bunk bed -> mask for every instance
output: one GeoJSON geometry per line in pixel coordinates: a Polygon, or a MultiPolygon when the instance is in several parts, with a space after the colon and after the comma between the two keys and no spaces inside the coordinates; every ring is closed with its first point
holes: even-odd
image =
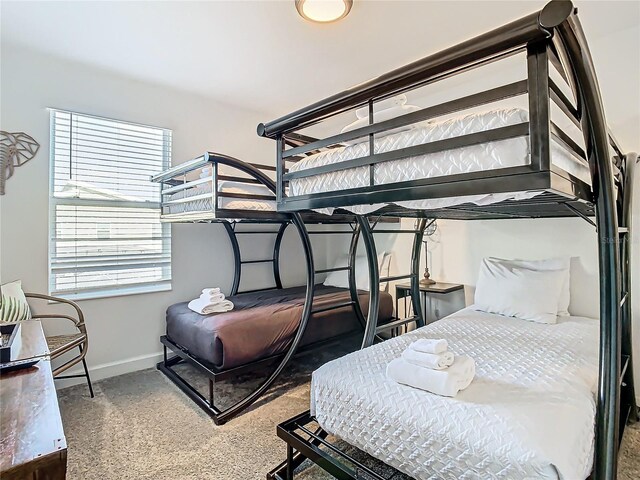
{"type": "MultiPolygon", "coordinates": [[[[328,213],[335,209],[347,209],[357,214],[369,262],[370,285],[379,281],[373,228],[365,215],[469,220],[480,219],[578,217],[597,227],[600,277],[600,320],[580,323],[571,318],[563,328],[583,330],[558,339],[585,369],[578,372],[571,361],[562,372],[570,383],[550,392],[560,398],[572,398],[583,408],[563,431],[535,423],[536,408],[505,414],[488,395],[475,412],[464,411],[463,401],[413,394],[403,396],[383,378],[384,365],[414,337],[447,331],[454,343],[467,341],[472,352],[475,336],[490,337],[491,331],[508,343],[523,335],[533,340],[532,332],[507,333],[499,318],[487,318],[482,331],[468,311],[374,346],[381,328],[376,319],[378,300],[375,288],[371,293],[363,349],[325,365],[312,378],[312,409],[281,424],[276,432],[287,444],[287,459],[267,475],[271,479],[290,479],[306,457],[339,479],[384,478],[329,441],[330,433],[417,478],[531,478],[577,478],[612,479],[616,477],[618,448],[626,423],[638,420],[632,372],[630,289],[628,254],[631,187],[629,172],[638,155],[624,152],[607,128],[592,59],[573,3],[558,0],[523,18],[388,73],[268,123],[258,125],[258,135],[277,141],[277,206],[279,213],[311,209],[328,213]],[[525,79],[376,122],[375,107],[380,101],[520,55],[526,58],[525,79]],[[369,125],[288,148],[289,138],[337,115],[362,107],[368,110],[369,125]],[[474,431],[491,423],[493,438],[513,438],[512,450],[523,449],[527,454],[495,458],[511,448],[485,439],[483,445],[474,431]],[[522,96],[527,100],[527,109],[496,109],[490,104],[522,96]],[[579,131],[579,139],[559,127],[552,114],[558,110],[579,131]],[[569,337],[579,342],[600,342],[598,351],[571,352],[569,337]],[[449,415],[467,428],[458,429],[435,417],[449,415]],[[533,428],[516,436],[514,418],[533,428]],[[485,416],[482,425],[466,414],[485,416]],[[436,422],[450,432],[436,431],[436,422]]],[[[525,357],[530,350],[524,344],[517,359],[503,359],[509,373],[523,365],[542,382],[559,367],[525,357]]],[[[481,375],[492,378],[491,362],[485,362],[481,375]]],[[[464,399],[477,400],[478,387],[464,399]]],[[[418,271],[412,261],[412,280],[418,271]]]]}
{"type": "MultiPolygon", "coordinates": [[[[228,298],[235,305],[232,311],[210,315],[201,315],[189,309],[186,301],[168,307],[166,317],[166,334],[161,337],[165,358],[156,366],[218,424],[224,423],[240,413],[264,394],[296,353],[310,350],[354,336],[362,335],[369,306],[369,292],[357,289],[355,272],[357,247],[361,229],[353,215],[345,211],[329,216],[311,211],[296,213],[277,212],[275,208],[275,184],[268,174],[275,172],[275,167],[248,163],[219,153],[207,152],[201,156],[171,168],[152,177],[152,181],[161,184],[161,221],[173,223],[220,223],[224,228],[230,241],[234,265],[234,273],[228,298]],[[302,241],[307,271],[306,286],[284,288],[280,277],[281,247],[286,230],[291,225],[295,227],[302,241]],[[350,235],[351,239],[348,264],[324,269],[314,269],[310,234],[350,235]],[[221,408],[215,401],[215,382],[259,370],[270,372],[265,381],[232,405],[221,408]],[[271,266],[274,286],[240,292],[242,267],[257,264],[271,266]],[[273,253],[269,258],[243,260],[239,238],[242,234],[257,237],[274,237],[273,253]],[[316,275],[337,271],[347,272],[349,288],[340,288],[314,284],[316,275]],[[177,367],[185,362],[208,377],[209,392],[202,393],[177,367]],[[327,224],[331,227],[309,232],[305,224],[327,224]]],[[[379,292],[382,297],[377,314],[386,323],[393,321],[393,302],[388,292],[379,292]]]]}

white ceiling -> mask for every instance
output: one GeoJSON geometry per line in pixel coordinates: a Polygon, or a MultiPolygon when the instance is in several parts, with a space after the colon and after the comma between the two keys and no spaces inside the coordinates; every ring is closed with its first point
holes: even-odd
{"type": "MultiPolygon", "coordinates": [[[[2,0],[1,5],[1,40],[114,71],[138,79],[180,88],[230,103],[278,116],[460,41],[489,30],[542,7],[545,1],[355,1],[350,15],[339,23],[324,25],[308,23],[297,15],[293,1],[123,2],[19,2],[2,0]]],[[[619,2],[577,1],[581,18],[588,38],[592,43],[640,25],[640,3],[635,1],[619,2]]],[[[640,42],[625,47],[638,56],[640,42]]]]}

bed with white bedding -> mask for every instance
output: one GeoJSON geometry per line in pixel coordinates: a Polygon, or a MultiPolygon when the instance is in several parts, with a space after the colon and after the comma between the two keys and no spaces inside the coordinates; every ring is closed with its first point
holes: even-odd
{"type": "Polygon", "coordinates": [[[311,389],[311,413],[325,430],[409,475],[417,479],[584,479],[590,474],[593,456],[595,402],[598,374],[598,324],[596,320],[580,317],[560,317],[556,325],[546,325],[467,309],[409,333],[329,362],[313,373],[311,389]],[[451,352],[472,356],[476,362],[476,376],[471,385],[452,399],[394,383],[386,377],[385,366],[415,340],[423,338],[447,338],[451,352]]]}
{"type": "MultiPolygon", "coordinates": [[[[244,198],[235,198],[225,197],[224,194],[228,193],[250,195],[265,195],[272,196],[273,194],[266,186],[232,181],[222,181],[218,183],[218,192],[221,194],[218,199],[218,208],[226,209],[268,211],[276,211],[276,204],[275,200],[244,198]]],[[[192,212],[202,212],[212,210],[213,204],[211,196],[204,198],[199,198],[189,201],[168,205],[168,213],[173,214],[192,212]]],[[[186,198],[197,197],[201,195],[211,194],[212,190],[212,182],[207,182],[185,190],[170,196],[169,200],[178,200],[186,198]]]]}
{"type": "MultiPolygon", "coordinates": [[[[527,165],[531,160],[528,137],[518,137],[510,139],[490,142],[439,152],[379,163],[374,166],[374,184],[379,185],[414,180],[527,165]]],[[[374,146],[376,154],[527,122],[529,118],[528,112],[520,108],[508,108],[470,114],[442,120],[418,124],[398,132],[376,137],[374,146]]],[[[369,186],[370,176],[369,167],[365,166],[289,180],[290,196],[294,196],[336,191],[369,186]]],[[[540,192],[515,192],[475,195],[397,202],[400,206],[417,209],[431,209],[444,208],[467,203],[486,205],[513,199],[519,200],[535,196],[540,192]]],[[[338,148],[333,148],[307,157],[290,166],[289,171],[294,172],[359,158],[369,154],[368,139],[338,148]]],[[[552,164],[589,185],[591,181],[588,165],[564,147],[551,141],[552,164]]],[[[369,213],[380,208],[382,204],[353,206],[344,208],[360,214],[369,213]]]]}

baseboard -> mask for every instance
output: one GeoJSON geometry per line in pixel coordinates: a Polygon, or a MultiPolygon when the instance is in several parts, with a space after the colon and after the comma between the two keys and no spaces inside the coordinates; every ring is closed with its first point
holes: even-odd
{"type": "MultiPolygon", "coordinates": [[[[138,356],[123,360],[101,364],[93,367],[89,366],[89,371],[92,381],[96,381],[107,378],[154,367],[163,357],[163,352],[158,352],[150,354],[138,356]]],[[[85,383],[85,378],[76,378],[72,379],[60,379],[55,381],[57,390],[79,384],[85,383]]],[[[80,363],[78,365],[62,374],[63,375],[79,375],[85,373],[80,363]]]]}

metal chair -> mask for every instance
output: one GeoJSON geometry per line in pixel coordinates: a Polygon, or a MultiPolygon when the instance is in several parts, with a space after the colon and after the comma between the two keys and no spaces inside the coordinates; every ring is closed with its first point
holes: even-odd
{"type": "Polygon", "coordinates": [[[79,349],[79,354],[54,369],[53,374],[54,378],[60,379],[77,378],[86,377],[91,398],[94,394],[85,358],[88,347],[88,338],[83,313],[79,306],[74,302],[65,299],[42,294],[30,293],[24,293],[28,299],[34,299],[43,300],[54,303],[60,303],[69,305],[75,309],[75,316],[65,314],[55,313],[35,314],[30,318],[37,319],[65,319],[71,321],[74,325],[77,331],[71,334],[47,336],[46,338],[50,354],[52,360],[61,356],[77,348],[79,349]],[[62,376],[60,374],[72,367],[82,361],[85,374],[68,375],[62,376]]]}

